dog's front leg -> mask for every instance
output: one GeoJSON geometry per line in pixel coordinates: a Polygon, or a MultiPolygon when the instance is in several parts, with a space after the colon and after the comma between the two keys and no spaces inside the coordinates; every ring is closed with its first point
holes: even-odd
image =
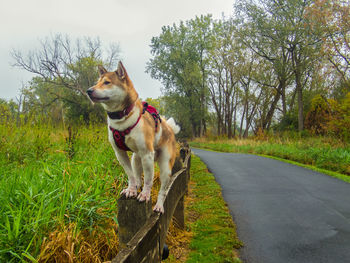
{"type": "Polygon", "coordinates": [[[137,189],[139,189],[141,186],[142,167],[141,159],[139,155],[135,153],[133,153],[131,163],[132,170],[136,180],[137,189]]]}
{"type": "Polygon", "coordinates": [[[136,178],[132,170],[131,163],[126,151],[120,150],[121,149],[116,149],[115,151],[117,158],[119,162],[122,166],[128,177],[128,186],[126,189],[122,190],[121,194],[126,196],[127,198],[132,197],[136,197],[137,195],[137,191],[139,186],[136,178]]]}
{"type": "Polygon", "coordinates": [[[148,152],[146,153],[141,155],[141,161],[144,173],[144,186],[142,191],[138,196],[138,200],[142,202],[143,201],[150,201],[150,196],[153,182],[154,170],[154,152],[148,152]]]}

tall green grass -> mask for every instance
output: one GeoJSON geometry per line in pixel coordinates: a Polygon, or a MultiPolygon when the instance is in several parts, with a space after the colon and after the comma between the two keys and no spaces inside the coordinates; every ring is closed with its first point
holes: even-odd
{"type": "Polygon", "coordinates": [[[0,262],[37,261],[42,243],[51,231],[65,224],[74,223],[74,233],[76,234],[83,230],[91,230],[101,226],[101,232],[106,218],[114,218],[116,209],[116,196],[127,180],[121,169],[107,140],[106,131],[106,126],[98,127],[72,128],[70,132],[43,125],[39,127],[28,125],[24,125],[18,128],[11,124],[0,124],[0,262]]]}

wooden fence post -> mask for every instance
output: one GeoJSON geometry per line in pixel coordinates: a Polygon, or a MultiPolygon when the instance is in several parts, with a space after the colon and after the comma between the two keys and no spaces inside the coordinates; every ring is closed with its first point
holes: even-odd
{"type": "Polygon", "coordinates": [[[174,223],[175,221],[175,226],[180,229],[184,229],[185,228],[185,224],[184,207],[184,196],[182,196],[180,200],[179,200],[174,212],[173,217],[174,223]]]}
{"type": "MultiPolygon", "coordinates": [[[[180,229],[184,229],[185,228],[185,224],[184,205],[184,196],[182,196],[178,202],[178,203],[174,211],[173,218],[176,226],[180,229]]],[[[183,168],[183,163],[185,159],[188,154],[188,149],[183,147],[180,151],[180,158],[178,157],[175,162],[173,170],[173,174],[183,168]]],[[[186,186],[186,194],[188,191],[188,181],[187,179],[186,186]]],[[[188,180],[187,172],[186,170],[186,176],[188,180]]]]}
{"type": "Polygon", "coordinates": [[[118,222],[119,226],[118,230],[119,240],[119,247],[120,249],[124,248],[131,239],[138,231],[148,220],[152,213],[152,202],[140,202],[135,198],[126,198],[124,194],[118,200],[118,222]]]}

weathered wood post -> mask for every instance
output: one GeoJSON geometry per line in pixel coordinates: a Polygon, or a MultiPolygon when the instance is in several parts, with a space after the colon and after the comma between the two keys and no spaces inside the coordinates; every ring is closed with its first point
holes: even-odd
{"type": "Polygon", "coordinates": [[[119,242],[119,247],[120,249],[124,248],[131,239],[138,231],[147,221],[150,217],[152,213],[152,206],[151,202],[140,202],[135,198],[126,198],[124,194],[118,200],[118,222],[119,226],[118,230],[119,242]]]}
{"type": "MultiPolygon", "coordinates": [[[[176,227],[181,228],[179,229],[184,229],[185,225],[184,208],[184,196],[182,196],[178,202],[178,203],[174,211],[173,217],[176,227]]],[[[182,154],[182,148],[180,151],[180,157],[177,157],[175,161],[175,163],[172,170],[172,174],[174,174],[179,171],[183,168],[183,164],[184,158],[182,154]]],[[[186,184],[187,186],[187,181],[186,184]]]]}
{"type": "Polygon", "coordinates": [[[184,207],[184,196],[181,196],[183,197],[179,200],[174,212],[173,217],[174,223],[175,221],[175,226],[180,229],[184,229],[185,228],[185,224],[184,207]]]}

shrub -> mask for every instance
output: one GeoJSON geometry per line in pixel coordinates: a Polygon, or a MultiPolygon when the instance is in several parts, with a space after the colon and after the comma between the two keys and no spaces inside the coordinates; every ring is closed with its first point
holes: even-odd
{"type": "Polygon", "coordinates": [[[319,135],[323,135],[327,134],[328,128],[328,123],[330,120],[330,118],[332,111],[331,105],[327,99],[320,95],[317,95],[312,99],[311,104],[311,108],[309,112],[307,114],[305,120],[305,128],[309,130],[313,133],[319,135]]]}
{"type": "Polygon", "coordinates": [[[332,135],[340,138],[347,141],[350,139],[350,92],[341,100],[339,102],[331,99],[327,99],[319,95],[314,97],[311,102],[311,110],[307,113],[305,121],[305,128],[312,132],[313,134],[322,135],[332,135]]]}
{"type": "Polygon", "coordinates": [[[347,94],[344,99],[340,101],[339,105],[336,105],[334,115],[333,113],[329,122],[329,127],[332,132],[340,137],[345,140],[348,141],[350,140],[350,92],[347,94]]]}

